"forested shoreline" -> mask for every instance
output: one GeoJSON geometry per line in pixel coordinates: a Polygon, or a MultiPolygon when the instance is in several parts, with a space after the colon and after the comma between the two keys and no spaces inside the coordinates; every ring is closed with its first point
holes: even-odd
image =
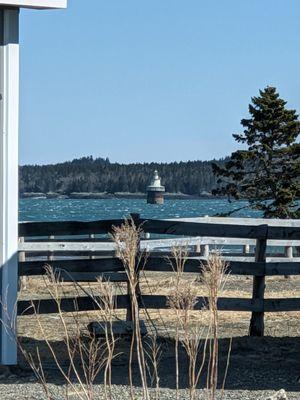
{"type": "Polygon", "coordinates": [[[160,175],[168,193],[180,194],[192,196],[203,196],[210,195],[212,191],[217,186],[215,177],[212,170],[212,163],[217,162],[222,165],[227,159],[207,161],[195,161],[164,163],[135,163],[127,164],[111,163],[108,158],[94,158],[90,156],[62,163],[45,165],[26,165],[20,167],[20,195],[24,197],[30,193],[38,193],[42,194],[53,193],[69,196],[75,193],[80,194],[96,193],[101,194],[114,195],[118,193],[137,194],[145,193],[146,188],[150,181],[154,170],[158,170],[160,175]]]}

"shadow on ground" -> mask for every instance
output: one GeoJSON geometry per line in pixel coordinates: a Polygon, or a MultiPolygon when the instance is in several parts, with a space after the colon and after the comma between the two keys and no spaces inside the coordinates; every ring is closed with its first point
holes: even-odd
{"type": "MultiPolygon", "coordinates": [[[[284,337],[280,338],[268,337],[261,338],[241,337],[233,338],[230,362],[225,388],[231,390],[278,390],[283,387],[288,391],[300,391],[300,337],[284,337]]],[[[32,352],[38,347],[42,358],[48,383],[63,385],[64,381],[56,367],[44,341],[37,341],[32,338],[21,338],[24,348],[32,352]]],[[[161,338],[160,342],[163,350],[163,354],[160,365],[160,387],[174,388],[175,380],[174,341],[161,338]]],[[[113,383],[117,385],[128,385],[128,356],[129,340],[119,340],[117,351],[123,353],[113,362],[113,383]]],[[[219,376],[219,384],[222,384],[228,353],[229,339],[220,339],[219,376]]],[[[180,383],[181,388],[186,388],[188,381],[188,365],[185,351],[181,347],[180,354],[180,372],[181,376],[180,383]]],[[[68,368],[68,360],[66,354],[64,342],[50,342],[54,350],[59,357],[64,368],[68,368]]],[[[27,381],[32,374],[21,355],[20,357],[20,365],[23,371],[17,380],[19,384],[27,381]]],[[[134,384],[139,385],[138,363],[134,362],[134,384]]],[[[206,383],[206,367],[205,367],[199,387],[205,387],[206,383]]],[[[2,384],[12,382],[3,376],[0,380],[2,384]]],[[[96,379],[96,383],[102,383],[102,374],[96,379]]]]}

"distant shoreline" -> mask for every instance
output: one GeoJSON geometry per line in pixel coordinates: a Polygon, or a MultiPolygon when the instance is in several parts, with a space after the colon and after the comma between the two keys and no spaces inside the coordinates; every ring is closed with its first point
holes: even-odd
{"type": "MultiPolygon", "coordinates": [[[[38,193],[31,192],[19,194],[21,199],[146,199],[147,195],[144,193],[127,193],[121,192],[110,194],[112,193],[72,193],[68,195],[64,194],[56,193],[38,193]]],[[[187,200],[204,199],[208,199],[223,198],[219,196],[214,196],[209,193],[198,195],[189,195],[181,193],[165,193],[165,200],[187,200]]]]}

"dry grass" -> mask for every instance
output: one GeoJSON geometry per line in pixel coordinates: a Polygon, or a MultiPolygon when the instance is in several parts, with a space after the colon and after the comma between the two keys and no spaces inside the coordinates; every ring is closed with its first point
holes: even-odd
{"type": "MultiPolygon", "coordinates": [[[[294,336],[299,335],[300,328],[296,324],[300,317],[300,312],[281,312],[279,313],[265,313],[265,319],[266,335],[279,336],[294,336]],[[293,320],[295,323],[293,327],[293,320]]],[[[242,312],[220,311],[219,315],[220,329],[220,337],[237,336],[247,335],[251,314],[248,312],[242,312]]],[[[300,277],[293,277],[289,280],[282,277],[267,277],[265,298],[279,298],[300,297],[300,277]]],[[[160,273],[148,272],[146,275],[147,283],[142,273],[140,280],[140,289],[142,293],[148,294],[169,295],[171,291],[172,273],[160,273]]],[[[229,275],[222,297],[232,297],[251,298],[252,284],[252,279],[248,277],[229,275]]],[[[27,289],[22,292],[20,297],[23,299],[40,299],[49,297],[43,279],[39,277],[28,278],[27,289]]],[[[174,315],[167,310],[148,310],[149,315],[163,334],[165,324],[172,326],[175,320],[174,315]]],[[[19,317],[19,331],[22,336],[26,336],[41,339],[41,335],[30,317],[19,317]]],[[[56,322],[58,317],[54,315],[41,316],[43,323],[47,325],[49,334],[55,340],[61,338],[62,334],[58,325],[56,322]]],[[[195,322],[199,321],[204,324],[209,325],[209,316],[208,312],[200,312],[196,311],[191,313],[190,317],[195,322]]],[[[82,329],[91,322],[95,320],[95,312],[80,312],[82,325],[82,329]]],[[[65,282],[61,291],[65,297],[73,297],[75,292],[74,284],[65,282]]],[[[99,293],[99,289],[97,283],[83,283],[82,286],[87,292],[99,293]]],[[[207,296],[207,291],[200,282],[197,286],[197,296],[207,296]]],[[[115,315],[123,320],[127,311],[121,310],[116,310],[115,315]]],[[[123,294],[127,291],[126,286],[120,285],[114,288],[116,293],[120,293],[120,286],[123,294]]],[[[195,278],[194,274],[185,273],[185,279],[192,280],[195,278]]],[[[66,318],[71,324],[72,318],[66,314],[66,318]]],[[[84,295],[84,292],[79,291],[80,295],[84,295]]]]}

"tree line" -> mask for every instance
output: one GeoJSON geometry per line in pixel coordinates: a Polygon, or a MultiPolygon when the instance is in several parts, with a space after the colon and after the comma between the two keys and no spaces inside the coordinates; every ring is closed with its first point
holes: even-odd
{"type": "Polygon", "coordinates": [[[226,160],[198,161],[163,163],[135,163],[129,164],[111,163],[108,158],[94,158],[91,156],[78,159],[72,161],[48,165],[27,165],[20,167],[20,195],[26,192],[45,193],[53,192],[68,195],[75,192],[104,193],[102,192],[113,193],[119,192],[134,193],[144,193],[150,182],[154,171],[157,169],[162,179],[162,184],[166,186],[166,191],[172,193],[183,193],[189,195],[200,195],[204,192],[211,193],[216,186],[216,178],[212,170],[212,162],[218,162],[218,165],[223,165],[226,160]]]}

